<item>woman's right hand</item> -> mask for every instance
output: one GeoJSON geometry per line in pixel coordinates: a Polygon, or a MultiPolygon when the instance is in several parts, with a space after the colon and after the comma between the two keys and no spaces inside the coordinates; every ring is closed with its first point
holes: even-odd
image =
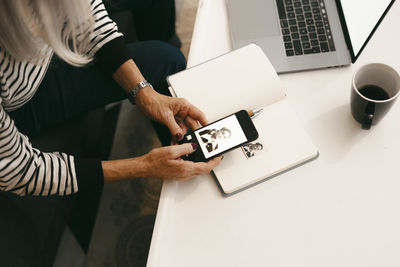
{"type": "Polygon", "coordinates": [[[195,150],[193,146],[195,144],[186,143],[188,144],[175,145],[153,149],[148,153],[139,158],[146,170],[146,177],[163,179],[168,180],[180,180],[178,181],[186,180],[194,176],[211,172],[211,170],[217,166],[221,160],[221,158],[217,158],[206,162],[195,162],[184,160],[181,157],[185,155],[193,153],[195,150]]]}
{"type": "Polygon", "coordinates": [[[141,177],[156,178],[167,180],[174,180],[183,181],[197,175],[208,173],[220,163],[221,157],[216,158],[207,162],[195,162],[183,160],[181,157],[185,155],[193,153],[195,149],[192,144],[187,143],[180,145],[173,145],[154,149],[142,156],[134,158],[121,160],[107,161],[102,162],[103,171],[105,182],[113,181],[130,178],[137,178],[141,177]]]}

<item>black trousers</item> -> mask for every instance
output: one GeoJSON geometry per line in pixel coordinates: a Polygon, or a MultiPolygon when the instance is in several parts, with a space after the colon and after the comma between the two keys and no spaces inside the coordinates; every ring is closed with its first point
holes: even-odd
{"type": "MultiPolygon", "coordinates": [[[[89,246],[91,232],[93,227],[101,192],[87,192],[65,197],[52,196],[48,197],[20,197],[7,192],[0,192],[0,227],[2,234],[0,241],[0,266],[52,266],[65,225],[69,223],[73,232],[79,235],[78,240],[85,250],[89,246]]],[[[87,67],[79,68],[70,66],[55,58],[52,62],[38,90],[32,99],[26,104],[10,114],[19,130],[31,138],[39,137],[47,132],[92,110],[105,105],[126,98],[125,94],[119,86],[109,75],[105,75],[95,64],[87,67]]],[[[168,44],[158,41],[145,42],[132,44],[128,46],[136,63],[141,70],[145,78],[151,82],[158,91],[164,94],[169,94],[165,77],[185,68],[185,59],[178,49],[168,44]]],[[[166,136],[168,132],[167,128],[156,125],[163,143],[168,144],[171,136],[166,136]]]]}
{"type": "Polygon", "coordinates": [[[129,10],[131,12],[138,40],[140,41],[151,40],[160,40],[168,42],[176,34],[175,29],[176,16],[175,11],[175,0],[103,0],[106,8],[109,13],[112,14],[117,12],[129,10]]]}

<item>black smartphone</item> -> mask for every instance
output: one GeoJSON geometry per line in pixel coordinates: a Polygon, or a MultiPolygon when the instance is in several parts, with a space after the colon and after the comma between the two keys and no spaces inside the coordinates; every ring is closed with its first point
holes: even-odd
{"type": "Polygon", "coordinates": [[[211,159],[219,156],[228,151],[238,147],[248,142],[255,141],[258,137],[258,133],[247,111],[243,110],[223,118],[196,130],[188,132],[178,144],[187,143],[197,143],[198,147],[196,151],[191,154],[184,157],[184,159],[196,162],[205,162],[211,159]]]}

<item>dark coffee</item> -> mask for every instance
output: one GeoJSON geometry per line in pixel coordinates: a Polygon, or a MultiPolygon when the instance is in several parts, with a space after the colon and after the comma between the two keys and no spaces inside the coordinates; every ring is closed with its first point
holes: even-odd
{"type": "Polygon", "coordinates": [[[367,98],[380,101],[382,100],[386,100],[390,98],[388,94],[385,90],[378,86],[374,85],[367,85],[358,90],[360,93],[367,98]]]}

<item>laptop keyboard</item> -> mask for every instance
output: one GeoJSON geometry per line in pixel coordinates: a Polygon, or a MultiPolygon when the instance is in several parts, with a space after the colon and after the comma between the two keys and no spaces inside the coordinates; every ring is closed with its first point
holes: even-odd
{"type": "Polygon", "coordinates": [[[334,42],[332,36],[327,14],[325,8],[325,4],[323,0],[276,0],[280,21],[284,44],[287,56],[293,56],[309,54],[322,53],[330,52],[335,50],[334,42]]]}

